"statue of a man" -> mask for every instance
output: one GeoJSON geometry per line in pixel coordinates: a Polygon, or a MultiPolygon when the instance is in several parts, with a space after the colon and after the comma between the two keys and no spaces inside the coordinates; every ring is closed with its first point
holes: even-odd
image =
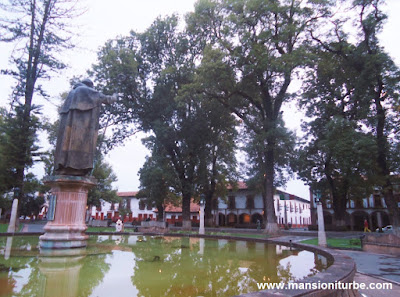
{"type": "Polygon", "coordinates": [[[118,99],[116,95],[108,96],[103,94],[93,89],[93,82],[88,79],[86,79],[77,84],[69,94],[60,112],[60,124],[57,138],[57,142],[55,156],[55,171],[57,175],[65,175],[84,176],[89,174],[93,168],[94,158],[98,134],[100,109],[102,103],[110,104],[118,99]]]}

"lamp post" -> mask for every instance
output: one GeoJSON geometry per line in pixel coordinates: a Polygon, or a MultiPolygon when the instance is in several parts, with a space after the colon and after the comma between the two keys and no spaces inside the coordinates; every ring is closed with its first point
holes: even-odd
{"type": "Polygon", "coordinates": [[[202,194],[200,196],[200,211],[199,216],[200,214],[200,219],[199,234],[203,234],[205,233],[204,224],[204,216],[205,200],[205,196],[206,195],[202,194]]]}
{"type": "Polygon", "coordinates": [[[321,194],[320,190],[316,190],[315,193],[315,201],[317,206],[318,226],[318,245],[321,246],[326,247],[327,245],[325,229],[324,224],[323,210],[322,205],[321,198],[321,194]]]}

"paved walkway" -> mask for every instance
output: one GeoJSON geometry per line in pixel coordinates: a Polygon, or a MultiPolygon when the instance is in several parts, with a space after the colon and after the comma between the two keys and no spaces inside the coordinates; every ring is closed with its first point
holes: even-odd
{"type": "MultiPolygon", "coordinates": [[[[390,282],[392,285],[392,290],[384,289],[379,290],[377,289],[370,289],[358,290],[364,297],[396,297],[400,296],[400,257],[391,256],[389,255],[369,253],[361,251],[341,250],[341,252],[351,257],[356,262],[357,268],[357,272],[355,276],[354,281],[359,284],[364,283],[369,285],[370,283],[381,284],[390,282]]],[[[315,236],[296,236],[286,235],[278,238],[276,240],[287,241],[292,240],[292,242],[297,242],[311,238],[315,236]]],[[[348,234],[343,234],[343,238],[348,234]]]]}
{"type": "MultiPolygon", "coordinates": [[[[400,286],[396,284],[392,283],[392,288],[391,290],[385,289],[375,289],[373,290],[369,289],[359,290],[359,291],[363,296],[368,297],[396,297],[400,296],[400,286]]],[[[357,273],[356,274],[354,278],[354,281],[359,284],[363,283],[368,284],[374,283],[375,284],[380,284],[387,283],[387,281],[386,280],[378,279],[374,277],[365,274],[357,273]]]]}
{"type": "Polygon", "coordinates": [[[45,225],[47,221],[41,221],[43,222],[28,223],[24,223],[24,226],[21,232],[44,232],[44,225],[45,225]]]}

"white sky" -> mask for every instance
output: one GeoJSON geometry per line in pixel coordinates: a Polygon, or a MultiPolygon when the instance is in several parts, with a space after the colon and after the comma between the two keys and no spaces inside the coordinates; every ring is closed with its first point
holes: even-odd
{"type": "MultiPolygon", "coordinates": [[[[96,54],[98,50],[107,40],[128,34],[130,30],[143,31],[152,23],[157,16],[177,13],[182,16],[193,9],[194,0],[149,0],[145,1],[131,0],[87,0],[81,2],[89,9],[77,22],[76,48],[63,54],[63,61],[69,65],[68,69],[59,74],[54,75],[51,80],[41,82],[52,98],[59,98],[59,94],[69,90],[69,79],[75,75],[85,75],[86,71],[96,62],[96,54]]],[[[131,138],[124,146],[115,148],[107,157],[108,162],[113,166],[114,172],[119,176],[115,186],[120,191],[134,191],[138,189],[139,183],[137,174],[143,163],[148,152],[140,142],[141,135],[131,138]]],[[[400,29],[400,0],[387,0],[387,11],[389,19],[381,35],[382,44],[398,65],[400,65],[400,40],[396,31],[400,29]]],[[[294,104],[285,106],[284,113],[286,123],[289,128],[299,131],[299,127],[302,116],[294,104]]],[[[0,82],[0,106],[7,107],[13,81],[8,77],[1,75],[0,82]]],[[[285,191],[304,198],[308,198],[308,188],[300,181],[294,180],[289,182],[285,191]]],[[[35,97],[33,103],[44,105],[43,113],[51,119],[56,119],[57,115],[54,104],[35,97]]],[[[0,69],[6,69],[12,45],[0,44],[0,69]]],[[[40,176],[44,174],[39,165],[34,171],[40,176]]]]}

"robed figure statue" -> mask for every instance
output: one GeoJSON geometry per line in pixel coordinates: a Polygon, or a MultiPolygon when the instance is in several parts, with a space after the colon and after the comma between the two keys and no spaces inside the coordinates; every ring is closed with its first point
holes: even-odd
{"type": "Polygon", "coordinates": [[[55,156],[55,171],[57,175],[65,175],[84,176],[90,174],[93,166],[99,127],[99,120],[101,104],[104,103],[109,104],[118,100],[116,95],[111,96],[105,95],[93,89],[93,82],[88,79],[86,79],[77,84],[69,94],[60,112],[60,124],[57,138],[57,142],[55,156]]]}

